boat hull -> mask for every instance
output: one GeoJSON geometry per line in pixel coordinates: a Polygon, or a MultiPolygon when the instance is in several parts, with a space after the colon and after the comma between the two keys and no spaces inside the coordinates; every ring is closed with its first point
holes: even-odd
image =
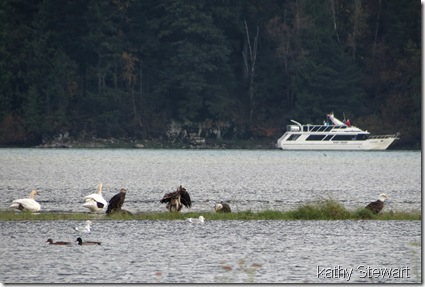
{"type": "Polygon", "coordinates": [[[282,141],[278,141],[278,148],[285,150],[386,150],[397,138],[385,138],[383,139],[371,139],[359,141],[320,141],[298,142],[282,141]]]}

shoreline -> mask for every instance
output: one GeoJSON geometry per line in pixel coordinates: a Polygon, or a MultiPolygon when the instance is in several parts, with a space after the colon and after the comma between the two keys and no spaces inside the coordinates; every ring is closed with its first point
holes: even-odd
{"type": "Polygon", "coordinates": [[[90,140],[53,141],[49,143],[45,143],[29,147],[34,148],[101,148],[124,149],[134,148],[135,149],[272,149],[277,149],[275,142],[269,139],[228,140],[207,140],[198,142],[190,141],[192,142],[162,141],[154,139],[150,140],[118,139],[112,138],[106,139],[94,138],[90,140]]]}
{"type": "MultiPolygon", "coordinates": [[[[280,150],[273,141],[267,140],[239,140],[213,141],[200,144],[175,142],[163,142],[156,140],[128,140],[106,139],[98,139],[91,141],[81,141],[59,142],[46,143],[37,145],[0,145],[0,148],[26,148],[49,149],[180,149],[217,150],[280,150]]],[[[421,151],[421,149],[415,148],[390,148],[383,151],[421,151]]]]}
{"type": "MultiPolygon", "coordinates": [[[[0,148],[29,148],[52,149],[139,149],[190,149],[219,150],[223,149],[268,150],[280,150],[277,146],[277,140],[273,138],[228,139],[224,140],[209,139],[180,141],[176,140],[150,139],[143,140],[130,138],[99,138],[93,137],[89,139],[75,139],[68,137],[45,142],[35,145],[0,145],[0,148]]],[[[421,148],[406,147],[398,146],[394,147],[390,146],[386,151],[398,151],[402,150],[411,151],[421,151],[421,148]]]]}

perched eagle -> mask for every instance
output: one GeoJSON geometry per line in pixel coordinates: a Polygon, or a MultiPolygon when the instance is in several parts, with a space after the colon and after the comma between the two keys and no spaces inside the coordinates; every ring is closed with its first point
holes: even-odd
{"type": "Polygon", "coordinates": [[[379,195],[378,200],[375,201],[370,203],[366,206],[366,209],[369,209],[372,213],[377,214],[379,214],[383,208],[384,206],[384,201],[388,198],[387,194],[383,193],[379,195]]]}
{"type": "Polygon", "coordinates": [[[227,203],[223,201],[220,202],[215,204],[214,208],[215,212],[224,213],[231,213],[231,209],[228,203],[227,203]]]}
{"type": "Polygon", "coordinates": [[[165,194],[163,198],[159,201],[162,203],[167,203],[166,208],[171,212],[178,212],[182,209],[183,205],[187,208],[191,208],[191,199],[189,193],[180,184],[180,187],[174,192],[169,193],[165,194]]]}
{"type": "Polygon", "coordinates": [[[120,192],[112,197],[109,202],[108,207],[106,213],[107,214],[109,215],[113,213],[122,212],[121,208],[122,208],[125,198],[127,190],[123,188],[121,188],[120,192]]]}

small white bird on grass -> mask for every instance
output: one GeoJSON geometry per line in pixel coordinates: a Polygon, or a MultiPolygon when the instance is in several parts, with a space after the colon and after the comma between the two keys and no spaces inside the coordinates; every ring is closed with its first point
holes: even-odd
{"type": "Polygon", "coordinates": [[[202,215],[200,216],[198,217],[200,218],[186,218],[186,221],[191,222],[189,223],[203,224],[205,219],[202,215]]]}
{"type": "Polygon", "coordinates": [[[74,228],[77,231],[85,233],[90,233],[91,231],[91,227],[92,221],[88,220],[85,223],[87,224],[83,226],[78,226],[74,228]]]}

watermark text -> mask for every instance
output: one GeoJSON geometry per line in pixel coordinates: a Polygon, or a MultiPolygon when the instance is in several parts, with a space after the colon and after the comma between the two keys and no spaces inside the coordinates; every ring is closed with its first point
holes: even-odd
{"type": "Polygon", "coordinates": [[[347,268],[339,265],[328,267],[317,265],[317,278],[336,279],[343,279],[349,281],[355,277],[360,278],[381,279],[388,278],[392,278],[403,279],[410,278],[410,267],[406,266],[398,267],[373,267],[365,265],[359,265],[353,268],[354,267],[347,268]]]}

